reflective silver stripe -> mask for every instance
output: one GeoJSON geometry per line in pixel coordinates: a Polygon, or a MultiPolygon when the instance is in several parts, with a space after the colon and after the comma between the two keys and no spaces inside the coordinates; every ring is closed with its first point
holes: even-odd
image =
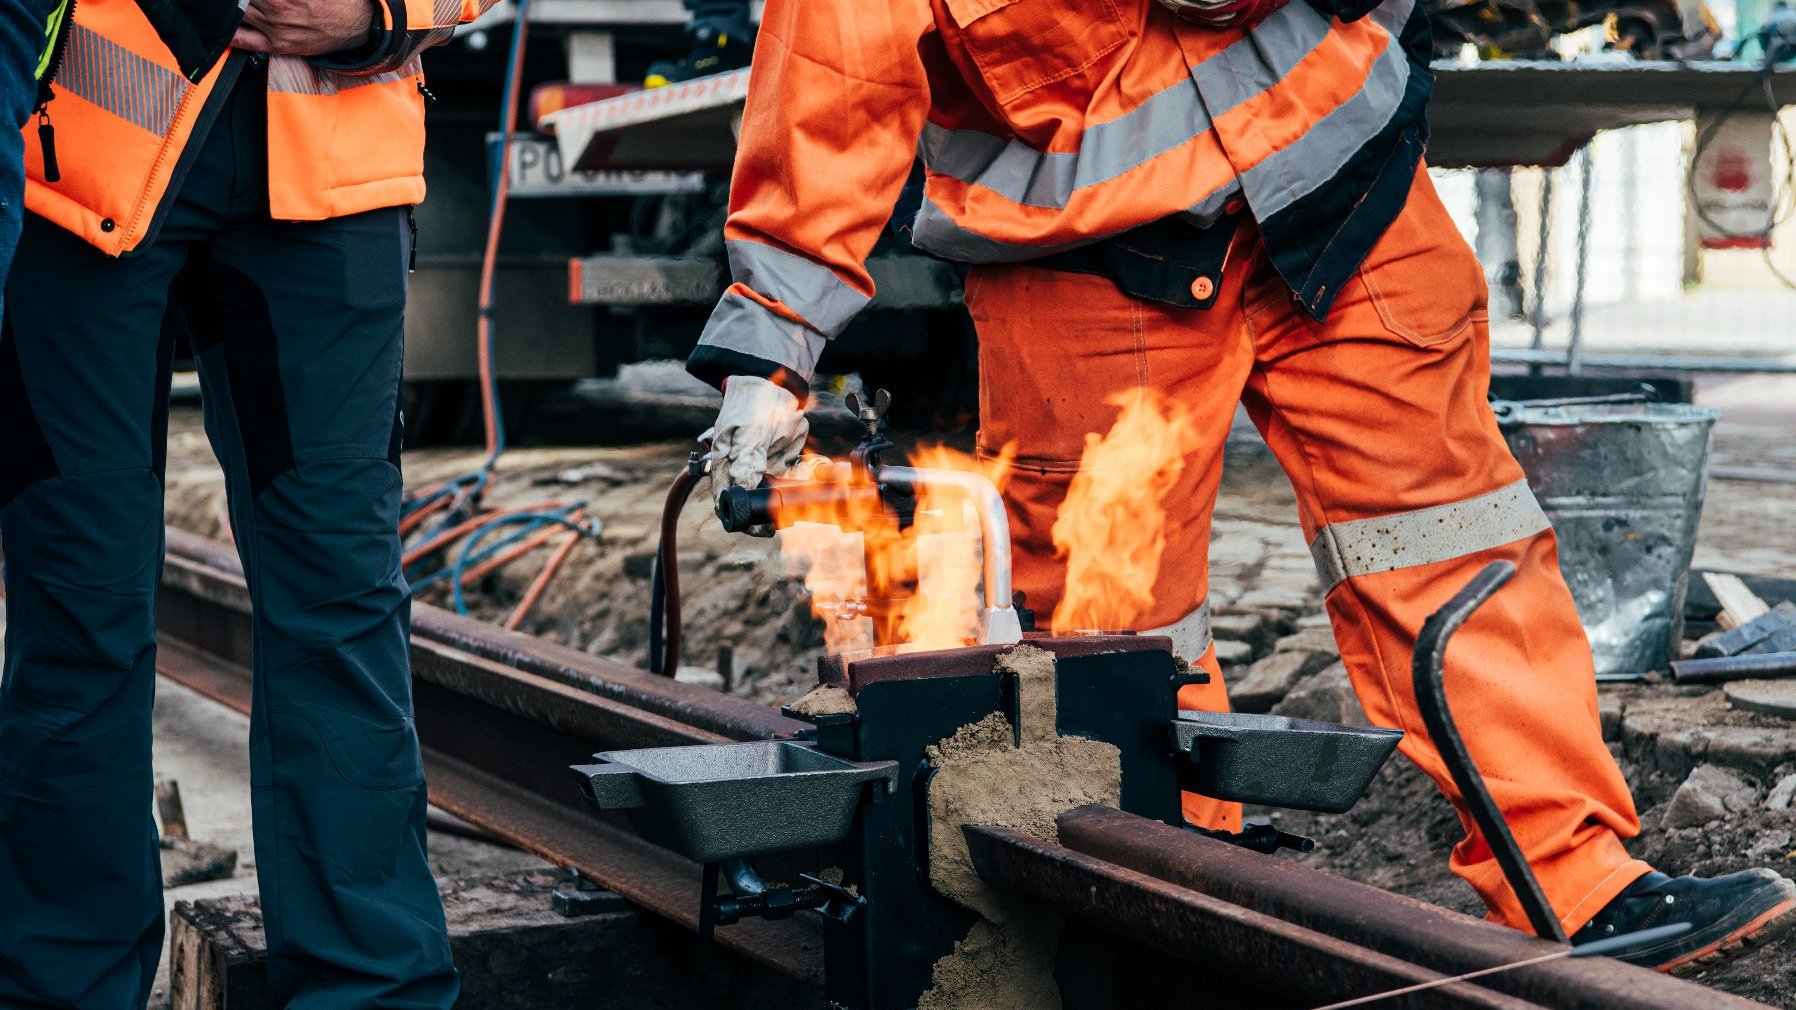
{"type": "Polygon", "coordinates": [[[1108,236],[1103,234],[1083,237],[1072,243],[1024,245],[1006,242],[983,235],[963,227],[932,201],[925,198],[913,225],[913,241],[917,248],[947,259],[969,263],[999,263],[1022,262],[1096,242],[1108,236]]]}
{"type": "Polygon", "coordinates": [[[1008,139],[972,130],[949,130],[932,123],[925,126],[919,147],[926,166],[936,173],[987,188],[1011,201],[1028,206],[1063,209],[1077,190],[1100,185],[1184,144],[1210,130],[1211,123],[1195,87],[1182,81],[1149,98],[1117,119],[1086,126],[1077,153],[1043,153],[1017,139],[1008,139]]]}
{"type": "Polygon", "coordinates": [[[1218,118],[1277,84],[1328,36],[1332,22],[1306,3],[1288,3],[1249,31],[1248,35],[1193,67],[1191,73],[1212,117],[1218,118]]]}
{"type": "Polygon", "coordinates": [[[1304,135],[1245,172],[1240,177],[1254,211],[1264,220],[1332,180],[1344,160],[1384,129],[1401,104],[1412,69],[1400,42],[1392,35],[1372,67],[1364,86],[1354,95],[1312,125],[1304,135]]]}
{"type": "Polygon", "coordinates": [[[341,73],[322,68],[302,58],[275,55],[269,62],[268,87],[271,93],[321,95],[332,95],[361,87],[398,82],[416,75],[421,69],[421,64],[415,57],[398,70],[365,75],[341,73]]]}
{"type": "Polygon", "coordinates": [[[1165,627],[1141,632],[1145,635],[1163,635],[1172,638],[1172,651],[1175,656],[1194,663],[1208,651],[1212,641],[1212,631],[1210,607],[1207,598],[1198,608],[1183,618],[1165,627]]]}
{"type": "Polygon", "coordinates": [[[783,366],[808,381],[814,374],[817,359],[828,342],[823,335],[807,327],[779,316],[752,299],[733,290],[725,292],[708,321],[699,340],[700,344],[738,352],[783,366]]]}
{"type": "Polygon", "coordinates": [[[1046,153],[1017,140],[971,130],[950,130],[931,123],[925,126],[919,149],[930,171],[970,184],[976,184],[1021,205],[1063,209],[1075,191],[1108,182],[1186,143],[1211,129],[1213,118],[1280,82],[1327,34],[1330,22],[1306,4],[1286,4],[1247,35],[1191,69],[1191,81],[1177,81],[1117,118],[1085,126],[1077,153],[1046,153]]]}
{"type": "Polygon", "coordinates": [[[1528,537],[1549,528],[1549,522],[1524,479],[1486,494],[1454,503],[1380,517],[1336,523],[1323,527],[1309,547],[1325,590],[1330,590],[1348,578],[1431,564],[1480,552],[1528,537]]]}
{"type": "Polygon", "coordinates": [[[169,132],[181,101],[190,85],[179,73],[159,65],[78,23],[72,26],[62,64],[54,83],[56,88],[79,97],[124,120],[161,137],[169,132]]]}
{"type": "Polygon", "coordinates": [[[779,301],[803,317],[824,336],[834,338],[868,302],[869,298],[843,281],[830,269],[805,258],[762,243],[745,240],[728,240],[726,246],[733,280],[765,296],[779,301]]]}

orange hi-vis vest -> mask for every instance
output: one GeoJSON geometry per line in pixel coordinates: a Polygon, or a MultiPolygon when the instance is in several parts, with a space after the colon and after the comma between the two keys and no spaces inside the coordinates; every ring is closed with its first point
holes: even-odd
{"type": "MultiPolygon", "coordinates": [[[[81,0],[52,84],[53,99],[46,108],[53,121],[59,179],[45,182],[43,153],[35,126],[26,125],[27,208],[113,255],[128,253],[152,238],[182,172],[183,156],[196,136],[201,137],[251,54],[232,50],[196,83],[188,82],[134,0],[81,0]]],[[[382,0],[383,24],[370,54],[355,63],[278,56],[269,58],[267,105],[270,216],[278,220],[321,220],[384,207],[414,204],[423,198],[424,93],[419,52],[450,37],[456,25],[478,16],[493,0],[382,0]]]]}
{"type": "Polygon", "coordinates": [[[1431,86],[1427,19],[1416,0],[1387,0],[1362,19],[1343,22],[1293,0],[1250,29],[1214,29],[1180,21],[1153,0],[768,0],[753,62],[724,235],[733,277],[688,365],[693,373],[714,383],[731,374],[764,374],[803,394],[822,349],[873,296],[864,262],[891,215],[918,155],[926,175],[920,206],[893,222],[924,252],[965,263],[1022,262],[1081,247],[1172,217],[1203,227],[1228,210],[1252,213],[1271,259],[1307,311],[1319,318],[1404,203],[1425,143],[1424,109],[1431,86]]]}

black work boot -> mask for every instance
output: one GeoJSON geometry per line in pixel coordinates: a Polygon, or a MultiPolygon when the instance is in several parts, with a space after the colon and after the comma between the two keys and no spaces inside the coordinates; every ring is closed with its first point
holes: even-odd
{"type": "Polygon", "coordinates": [[[1573,946],[1654,927],[1687,921],[1693,928],[1679,936],[1612,953],[1619,960],[1679,975],[1736,956],[1785,932],[1796,923],[1796,884],[1769,869],[1759,868],[1712,878],[1685,876],[1674,878],[1658,872],[1647,873],[1611,901],[1592,921],[1571,937],[1573,946]]]}
{"type": "Polygon", "coordinates": [[[748,66],[753,48],[753,33],[745,21],[738,25],[722,25],[696,19],[687,29],[693,40],[693,47],[687,55],[677,60],[660,60],[651,64],[644,78],[644,88],[655,88],[748,66]]]}

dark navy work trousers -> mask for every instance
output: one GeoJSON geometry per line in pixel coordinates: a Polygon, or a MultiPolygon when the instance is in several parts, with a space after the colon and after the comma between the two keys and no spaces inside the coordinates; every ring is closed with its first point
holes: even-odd
{"type": "Polygon", "coordinates": [[[426,789],[412,717],[407,641],[409,601],[396,525],[401,492],[398,407],[408,240],[403,208],[319,222],[277,223],[267,216],[264,76],[245,72],[188,166],[159,230],[139,252],[114,260],[41,218],[29,217],[7,291],[0,349],[0,539],[5,565],[7,633],[0,697],[0,1007],[140,1008],[147,999],[164,934],[157,846],[151,812],[151,707],[155,677],[155,600],[163,547],[162,503],[169,373],[176,334],[187,332],[200,365],[207,431],[227,476],[231,519],[253,602],[254,690],[250,739],[255,850],[274,995],[285,1008],[449,1008],[459,988],[425,844],[426,789]]]}

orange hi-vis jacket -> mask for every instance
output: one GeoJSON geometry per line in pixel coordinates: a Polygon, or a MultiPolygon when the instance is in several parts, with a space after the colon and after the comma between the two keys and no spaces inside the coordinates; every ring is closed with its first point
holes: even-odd
{"type": "Polygon", "coordinates": [[[1087,245],[1169,217],[1204,226],[1244,205],[1259,225],[1269,256],[1307,311],[1319,318],[1403,205],[1425,142],[1424,108],[1431,86],[1427,19],[1416,0],[1387,0],[1362,19],[1343,22],[1293,0],[1251,29],[1215,29],[1182,22],[1151,0],[768,0],[758,39],[734,172],[726,240],[733,278],[688,365],[693,373],[714,383],[731,374],[768,375],[802,396],[822,350],[874,294],[864,262],[889,219],[916,156],[926,169],[921,209],[896,223],[922,251],[965,263],[1020,262],[1087,245]]]}
{"type": "MultiPolygon", "coordinates": [[[[26,125],[27,208],[113,255],[128,253],[152,238],[183,170],[183,155],[204,132],[251,54],[231,49],[197,84],[187,81],[134,0],[81,0],[52,85],[54,98],[46,108],[54,123],[59,180],[45,182],[42,151],[34,125],[26,125]]],[[[271,56],[268,69],[269,210],[274,220],[322,220],[379,208],[413,204],[423,199],[424,94],[419,52],[450,37],[456,25],[478,16],[493,0],[379,0],[384,14],[376,40],[355,61],[271,56]]]]}

